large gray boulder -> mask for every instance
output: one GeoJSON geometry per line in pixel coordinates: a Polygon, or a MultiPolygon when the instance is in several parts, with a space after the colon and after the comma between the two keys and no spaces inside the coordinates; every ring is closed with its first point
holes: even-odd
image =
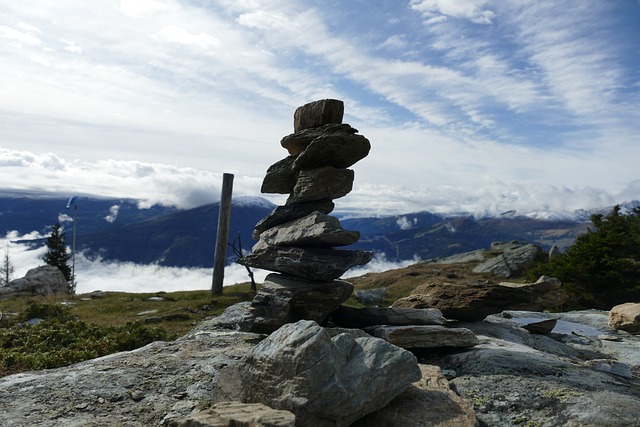
{"type": "Polygon", "coordinates": [[[537,282],[524,284],[507,283],[501,284],[470,284],[434,283],[419,286],[407,297],[401,298],[393,303],[392,307],[436,308],[442,311],[443,315],[448,319],[471,321],[484,319],[487,315],[499,313],[505,310],[541,310],[556,309],[566,302],[568,297],[560,288],[561,283],[556,279],[543,276],[537,282]]]}
{"type": "Polygon", "coordinates": [[[382,408],[421,376],[415,357],[409,352],[376,338],[355,338],[348,333],[342,333],[332,338],[329,333],[314,322],[304,320],[291,324],[287,324],[261,342],[243,358],[242,383],[252,385],[245,389],[245,401],[263,403],[273,408],[287,410],[295,414],[297,425],[307,427],[346,426],[369,413],[382,408]]]}
{"type": "Polygon", "coordinates": [[[43,296],[69,294],[69,288],[64,275],[57,267],[46,265],[31,269],[26,273],[25,277],[14,280],[4,287],[0,287],[0,297],[5,296],[43,296]]]}
{"type": "Polygon", "coordinates": [[[491,247],[492,251],[498,251],[503,252],[487,260],[474,268],[472,272],[481,273],[491,273],[495,275],[507,278],[521,272],[528,266],[532,265],[538,257],[542,255],[541,249],[535,245],[512,241],[514,242],[496,243],[492,243],[491,247]]]}

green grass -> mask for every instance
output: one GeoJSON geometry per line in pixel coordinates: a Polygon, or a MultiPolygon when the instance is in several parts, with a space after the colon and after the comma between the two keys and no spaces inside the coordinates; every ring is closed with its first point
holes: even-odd
{"type": "Polygon", "coordinates": [[[254,293],[250,291],[250,283],[224,287],[223,295],[216,296],[212,302],[210,291],[183,291],[179,292],[136,294],[117,292],[109,292],[99,297],[84,295],[41,297],[24,297],[0,300],[0,309],[3,314],[0,324],[0,376],[25,371],[59,367],[120,351],[131,350],[158,340],[171,340],[183,335],[205,318],[219,315],[229,305],[253,299],[254,293]],[[45,319],[41,323],[32,326],[22,323],[33,318],[45,319]],[[162,300],[150,300],[148,298],[162,296],[162,300]]]}

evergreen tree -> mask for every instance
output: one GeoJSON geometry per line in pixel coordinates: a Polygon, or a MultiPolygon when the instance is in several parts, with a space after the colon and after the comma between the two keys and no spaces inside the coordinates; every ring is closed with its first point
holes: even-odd
{"type": "Polygon", "coordinates": [[[615,206],[611,213],[606,217],[600,214],[592,215],[591,220],[595,229],[590,229],[586,234],[579,236],[574,244],[563,253],[544,264],[538,265],[532,269],[530,277],[536,277],[542,274],[554,276],[562,281],[576,286],[584,292],[583,296],[592,295],[592,305],[608,309],[612,305],[634,299],[640,298],[640,208],[634,208],[630,213],[622,213],[620,206],[615,206]]]}
{"type": "MultiPolygon", "coordinates": [[[[49,251],[42,257],[46,264],[57,267],[64,275],[71,288],[73,285],[73,280],[71,268],[68,264],[68,262],[71,257],[67,249],[65,233],[60,230],[61,226],[57,222],[52,228],[52,234],[47,238],[46,245],[49,251]]],[[[75,290],[71,289],[72,293],[75,290]]]]}
{"type": "Polygon", "coordinates": [[[6,286],[10,283],[11,276],[14,271],[14,267],[9,255],[9,249],[8,244],[5,249],[4,256],[0,265],[0,286],[6,286]]]}

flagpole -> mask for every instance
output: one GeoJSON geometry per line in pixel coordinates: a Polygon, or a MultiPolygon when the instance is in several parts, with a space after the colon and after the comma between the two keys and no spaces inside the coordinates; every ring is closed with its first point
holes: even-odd
{"type": "Polygon", "coordinates": [[[73,232],[72,253],[72,287],[74,294],[75,292],[75,284],[76,280],[75,275],[75,263],[76,241],[76,228],[77,208],[77,204],[74,204],[73,232]]]}
{"type": "Polygon", "coordinates": [[[72,204],[74,208],[73,225],[73,231],[72,254],[72,266],[71,285],[71,289],[75,294],[75,287],[76,283],[75,276],[75,263],[76,241],[76,227],[77,211],[76,196],[71,196],[67,204],[66,208],[69,209],[72,204]]]}

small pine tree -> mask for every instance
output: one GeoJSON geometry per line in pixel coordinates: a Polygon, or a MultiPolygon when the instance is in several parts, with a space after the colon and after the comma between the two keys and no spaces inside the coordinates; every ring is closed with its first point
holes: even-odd
{"type": "Polygon", "coordinates": [[[14,272],[14,268],[13,264],[9,255],[9,247],[7,243],[2,261],[0,265],[0,286],[7,286],[11,280],[11,276],[14,272]]]}
{"type": "Polygon", "coordinates": [[[620,206],[616,206],[607,217],[600,214],[592,215],[591,220],[595,228],[577,238],[575,243],[565,252],[545,263],[535,266],[530,272],[529,278],[537,277],[542,274],[551,275],[566,283],[577,285],[593,298],[590,304],[607,309],[618,303],[640,298],[640,208],[634,208],[630,213],[622,213],[620,206]]]}
{"type": "MultiPolygon", "coordinates": [[[[44,262],[49,265],[57,267],[64,275],[71,288],[73,285],[73,280],[71,267],[67,264],[71,256],[67,249],[65,233],[60,231],[61,225],[57,223],[52,226],[52,233],[47,239],[46,244],[48,251],[43,257],[44,262]]],[[[71,289],[72,293],[75,289],[71,289]]]]}

